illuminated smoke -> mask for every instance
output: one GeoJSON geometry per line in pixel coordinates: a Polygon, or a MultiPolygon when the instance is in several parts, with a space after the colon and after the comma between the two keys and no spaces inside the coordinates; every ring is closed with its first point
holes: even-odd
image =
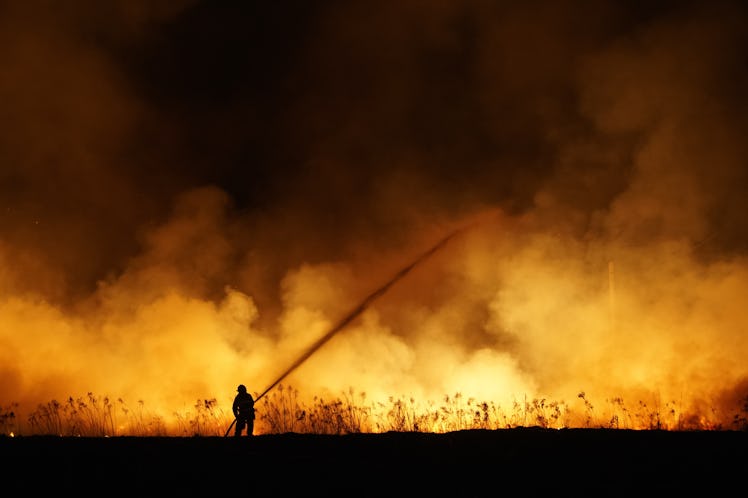
{"type": "MultiPolygon", "coordinates": [[[[191,41],[189,54],[178,52],[183,31],[209,25],[211,9],[200,2],[178,2],[162,13],[121,5],[127,15],[112,16],[87,3],[65,13],[4,5],[0,51],[6,64],[0,84],[3,130],[0,146],[0,406],[19,402],[21,415],[50,400],[95,393],[144,405],[168,418],[212,397],[227,411],[239,382],[256,392],[273,382],[388,277],[465,221],[490,213],[493,217],[448,244],[377,300],[283,380],[308,398],[336,396],[352,387],[374,401],[403,396],[425,401],[460,394],[505,405],[528,399],[564,400],[583,412],[581,392],[600,409],[618,398],[714,419],[728,427],[747,386],[748,314],[743,302],[748,292],[746,189],[745,7],[735,2],[667,4],[635,11],[614,2],[545,2],[504,4],[468,0],[436,6],[430,2],[385,3],[373,13],[359,3],[319,9],[293,22],[304,42],[288,47],[289,32],[255,34],[285,57],[261,57],[256,43],[250,56],[266,73],[229,66],[214,96],[200,93],[211,78],[179,64],[240,59],[242,51],[228,52],[234,39],[191,41]],[[188,78],[148,79],[164,67],[188,78]]],[[[265,26],[285,26],[287,12],[263,10],[265,26]]]]}

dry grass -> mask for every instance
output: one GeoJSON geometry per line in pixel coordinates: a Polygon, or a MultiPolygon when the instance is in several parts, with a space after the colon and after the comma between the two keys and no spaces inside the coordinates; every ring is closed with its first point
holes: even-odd
{"type": "MultiPolygon", "coordinates": [[[[281,434],[288,433],[333,435],[340,434],[404,432],[444,433],[472,429],[501,429],[522,427],[631,429],[681,431],[702,430],[748,430],[748,395],[730,417],[731,425],[727,427],[716,421],[721,418],[684,414],[673,401],[653,407],[639,400],[630,406],[621,398],[607,399],[599,410],[582,391],[574,408],[563,402],[534,399],[515,400],[511,406],[502,406],[494,402],[466,399],[459,393],[444,397],[440,403],[430,402],[423,404],[412,398],[390,398],[387,403],[369,403],[364,392],[356,393],[352,388],[334,400],[316,397],[310,402],[302,402],[298,391],[288,386],[280,385],[257,403],[256,434],[281,434]]],[[[120,436],[222,436],[233,419],[229,407],[221,406],[216,399],[197,400],[191,410],[173,413],[169,425],[163,417],[149,411],[141,399],[132,407],[120,398],[113,403],[109,397],[101,397],[89,392],[85,397],[69,397],[64,404],[54,400],[38,405],[24,421],[18,418],[19,407],[17,403],[0,407],[0,435],[47,435],[99,437],[120,436]]]]}

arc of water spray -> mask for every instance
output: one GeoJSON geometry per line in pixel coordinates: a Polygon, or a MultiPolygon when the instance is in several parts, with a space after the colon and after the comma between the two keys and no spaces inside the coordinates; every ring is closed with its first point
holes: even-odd
{"type": "Polygon", "coordinates": [[[447,242],[459,233],[467,229],[469,227],[464,227],[454,231],[442,239],[429,249],[416,258],[416,259],[396,273],[392,278],[379,288],[368,295],[362,302],[346,315],[333,327],[313,344],[285,371],[274,381],[254,400],[258,401],[264,396],[273,388],[303,363],[335,335],[343,329],[371,305],[374,301],[385,293],[396,283],[406,276],[410,271],[446,245],[447,242]]]}

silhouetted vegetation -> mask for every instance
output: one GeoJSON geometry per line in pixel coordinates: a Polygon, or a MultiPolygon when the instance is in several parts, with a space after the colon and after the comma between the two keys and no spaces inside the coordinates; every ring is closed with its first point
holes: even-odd
{"type": "MultiPolygon", "coordinates": [[[[583,391],[578,394],[579,405],[571,408],[567,403],[542,399],[515,400],[510,406],[463,397],[460,393],[444,396],[440,403],[419,403],[413,398],[390,397],[387,403],[368,401],[365,392],[355,392],[352,388],[333,399],[314,397],[311,402],[303,402],[297,390],[289,386],[280,385],[257,403],[256,434],[281,434],[288,433],[334,435],[365,433],[404,432],[443,433],[477,429],[488,430],[530,427],[549,429],[584,428],[684,431],[703,430],[748,430],[748,395],[731,416],[732,424],[728,428],[717,422],[718,418],[683,413],[674,401],[652,406],[639,400],[630,406],[620,397],[607,400],[598,410],[583,391]]],[[[172,413],[168,424],[165,416],[150,411],[141,399],[132,407],[119,397],[116,401],[89,393],[84,397],[70,397],[63,403],[53,400],[37,406],[25,420],[19,420],[19,403],[0,407],[0,435],[45,435],[98,437],[121,436],[222,436],[233,419],[227,403],[220,403],[215,399],[198,399],[190,410],[172,413]]]]}

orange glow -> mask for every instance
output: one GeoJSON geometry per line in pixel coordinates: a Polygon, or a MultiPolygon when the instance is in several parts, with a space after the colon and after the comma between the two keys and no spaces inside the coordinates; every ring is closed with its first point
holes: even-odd
{"type": "MultiPolygon", "coordinates": [[[[319,398],[331,401],[350,395],[349,403],[369,408],[370,421],[390,411],[395,400],[403,400],[413,414],[437,411],[450,397],[463,415],[474,419],[484,401],[493,406],[495,424],[570,427],[592,424],[633,428],[699,426],[728,426],[739,407],[721,404],[727,390],[747,375],[744,359],[748,349],[741,327],[748,317],[738,298],[748,293],[744,262],[698,265],[683,245],[668,243],[633,249],[603,243],[583,244],[562,235],[535,231],[532,219],[501,220],[474,226],[417,268],[293,372],[283,384],[296,391],[296,404],[310,406],[319,398]],[[616,328],[610,329],[609,260],[612,254],[616,262],[616,328]]],[[[88,410],[105,396],[119,419],[158,419],[156,432],[177,433],[191,430],[186,422],[208,412],[217,426],[228,425],[234,385],[245,382],[256,395],[336,321],[344,304],[351,309],[363,295],[360,270],[367,266],[372,273],[363,278],[370,283],[384,274],[373,259],[363,264],[307,265],[289,270],[283,282],[285,308],[274,331],[261,329],[254,323],[261,312],[252,296],[229,287],[217,302],[194,298],[163,277],[170,269],[143,266],[99,287],[96,304],[67,312],[36,297],[6,295],[0,304],[4,399],[19,403],[18,413],[27,415],[49,401],[89,396],[88,410]],[[200,400],[215,400],[201,407],[200,400]]],[[[440,431],[452,422],[423,420],[418,429],[440,431]]],[[[116,433],[133,430],[131,421],[117,425],[116,433]]],[[[274,430],[258,419],[256,434],[274,430]]],[[[273,396],[258,401],[258,414],[273,396]]],[[[22,414],[17,423],[29,430],[22,414]]]]}
{"type": "Polygon", "coordinates": [[[377,298],[258,402],[255,432],[430,430],[513,426],[719,429],[748,426],[748,148],[746,141],[746,8],[737,2],[633,2],[423,2],[386,2],[377,10],[349,1],[332,8],[313,2],[293,14],[266,1],[233,9],[189,0],[95,9],[90,1],[71,9],[11,2],[0,17],[0,56],[4,62],[0,91],[0,269],[0,434],[222,434],[232,421],[231,404],[239,383],[258,396],[373,292],[444,237],[465,228],[377,298]]]}

